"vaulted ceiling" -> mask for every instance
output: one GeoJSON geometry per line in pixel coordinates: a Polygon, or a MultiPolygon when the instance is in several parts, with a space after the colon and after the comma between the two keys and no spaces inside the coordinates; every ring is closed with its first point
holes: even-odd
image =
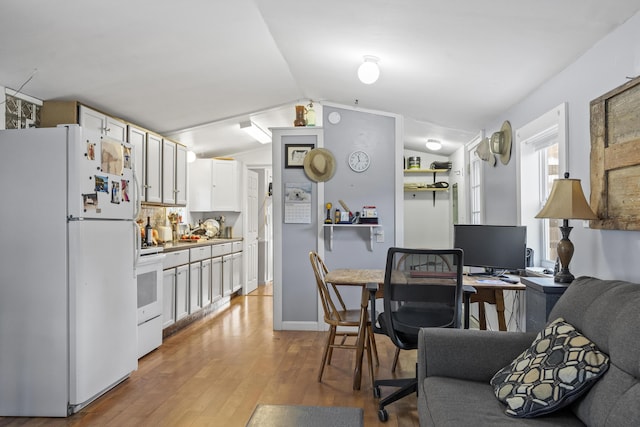
{"type": "Polygon", "coordinates": [[[405,117],[405,147],[423,151],[426,138],[442,139],[445,155],[471,139],[482,128],[589,49],[598,40],[640,10],[640,0],[538,0],[534,1],[492,0],[326,0],[317,2],[294,0],[185,0],[178,2],[161,0],[57,1],[15,0],[3,2],[0,17],[0,85],[15,89],[39,99],[78,100],[185,143],[200,156],[231,155],[257,149],[260,145],[240,130],[239,122],[251,118],[263,127],[291,126],[295,117],[293,105],[313,99],[319,108],[325,102],[400,114],[405,117]],[[380,79],[372,85],[361,84],[355,73],[365,54],[379,57],[380,79]]]}

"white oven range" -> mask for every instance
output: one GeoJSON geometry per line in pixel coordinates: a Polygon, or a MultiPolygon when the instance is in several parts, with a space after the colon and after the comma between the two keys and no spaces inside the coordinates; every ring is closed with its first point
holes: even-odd
{"type": "Polygon", "coordinates": [[[138,359],[159,347],[162,343],[162,307],[163,303],[162,296],[163,282],[162,262],[165,255],[162,253],[163,247],[150,247],[141,249],[136,269],[137,283],[137,311],[138,359]]]}

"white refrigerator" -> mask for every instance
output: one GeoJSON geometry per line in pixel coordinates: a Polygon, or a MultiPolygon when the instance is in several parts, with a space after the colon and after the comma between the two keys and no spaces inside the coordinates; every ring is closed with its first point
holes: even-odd
{"type": "Polygon", "coordinates": [[[0,195],[4,198],[0,214],[2,253],[0,260],[0,416],[40,416],[63,417],[76,412],[125,379],[137,368],[137,339],[135,259],[139,232],[134,220],[138,210],[132,146],[84,130],[75,124],[53,128],[0,131],[0,195]]]}

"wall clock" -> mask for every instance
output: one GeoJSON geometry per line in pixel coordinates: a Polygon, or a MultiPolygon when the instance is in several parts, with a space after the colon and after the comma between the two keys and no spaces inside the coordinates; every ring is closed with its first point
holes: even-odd
{"type": "Polygon", "coordinates": [[[370,164],[370,158],[369,154],[362,150],[358,150],[351,153],[348,158],[348,162],[351,169],[356,172],[364,172],[369,168],[370,164]]]}

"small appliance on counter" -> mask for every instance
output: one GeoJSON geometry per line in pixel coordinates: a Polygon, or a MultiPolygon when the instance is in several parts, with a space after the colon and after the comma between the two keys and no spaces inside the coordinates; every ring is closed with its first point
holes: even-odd
{"type": "Polygon", "coordinates": [[[172,241],[172,232],[171,227],[167,226],[158,226],[157,229],[159,242],[163,243],[172,241]]]}

